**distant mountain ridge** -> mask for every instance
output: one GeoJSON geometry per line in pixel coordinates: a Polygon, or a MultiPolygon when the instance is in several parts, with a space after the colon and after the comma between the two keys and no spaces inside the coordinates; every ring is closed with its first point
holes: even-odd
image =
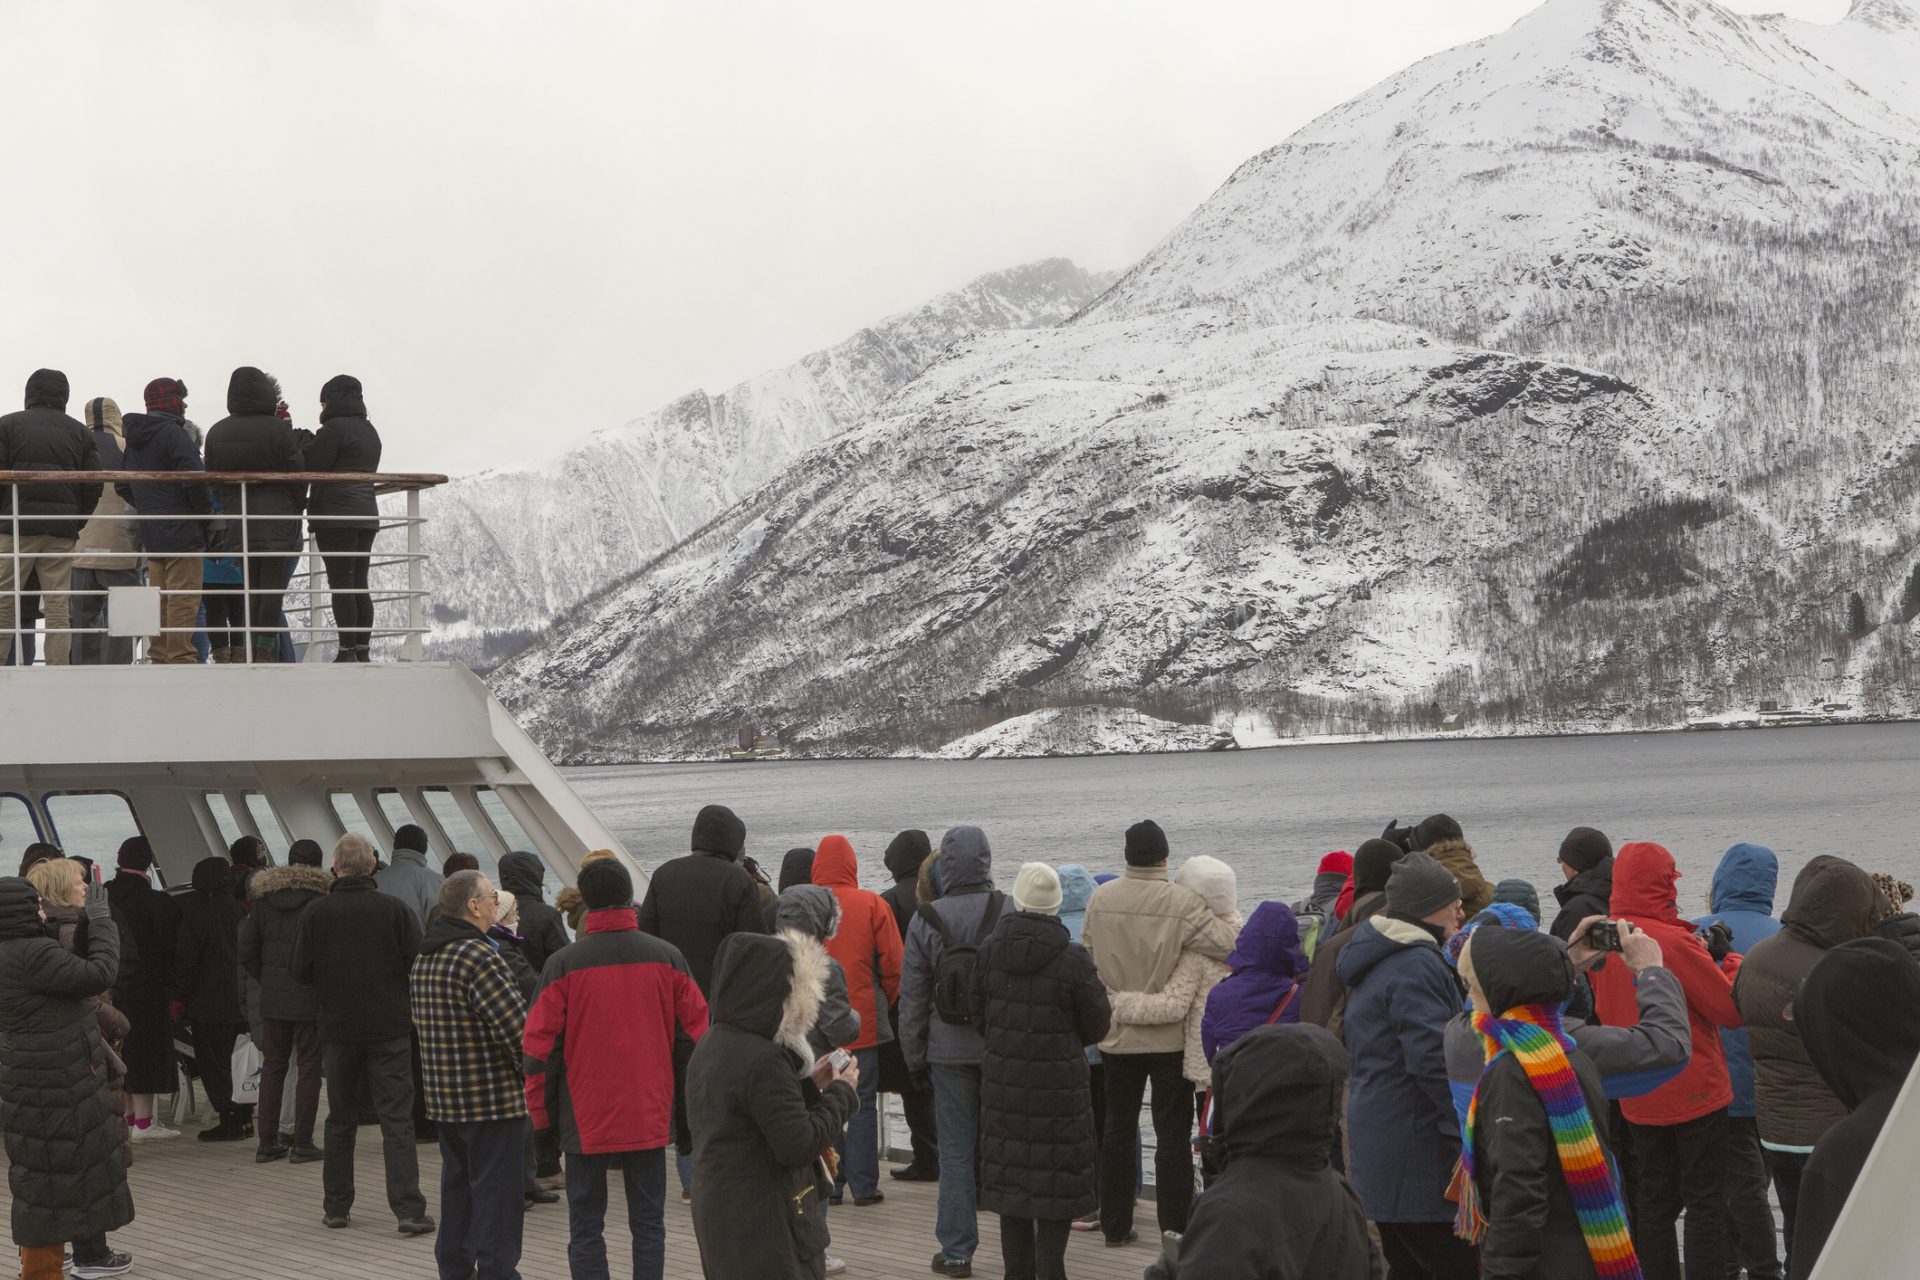
{"type": "Polygon", "coordinates": [[[871,754],[973,749],[983,731],[1049,709],[1116,708],[1047,720],[1050,750],[1074,724],[1265,725],[1257,736],[1436,729],[1446,713],[1493,731],[1666,725],[1767,699],[1901,715],[1920,706],[1912,577],[1920,543],[1920,215],[1920,23],[1909,0],[1864,0],[1833,26],[1738,14],[1699,0],[1551,0],[1501,34],[1424,59],[1249,161],[1163,242],[1063,326],[970,336],[858,426],[816,447],[651,568],[603,592],[493,677],[495,687],[551,751],[579,761],[706,754],[743,722],[783,726],[800,751],[871,754]]]}
{"type": "Polygon", "coordinates": [[[992,273],[915,308],[883,319],[837,344],[715,394],[697,390],[621,427],[600,431],[546,467],[488,472],[454,481],[426,498],[429,585],[440,606],[435,648],[482,659],[489,634],[504,633],[511,644],[604,585],[637,569],[780,472],[791,458],[864,418],[957,340],[976,331],[1049,327],[1084,307],[1113,279],[1056,257],[992,273]]]}

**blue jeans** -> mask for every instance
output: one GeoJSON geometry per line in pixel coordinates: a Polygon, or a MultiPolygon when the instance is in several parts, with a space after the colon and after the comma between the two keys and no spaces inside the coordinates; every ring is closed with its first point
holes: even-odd
{"type": "Polygon", "coordinates": [[[879,1166],[877,1096],[880,1072],[878,1047],[852,1052],[859,1069],[858,1091],[860,1106],[835,1144],[841,1160],[836,1194],[849,1187],[856,1199],[870,1198],[878,1192],[879,1166]]]}
{"type": "Polygon", "coordinates": [[[664,1269],[664,1206],[666,1189],[665,1148],[602,1154],[565,1153],[570,1232],[568,1256],[572,1280],[611,1280],[604,1229],[608,1195],[606,1174],[615,1166],[622,1172],[631,1236],[634,1280],[662,1280],[664,1269]]]}
{"type": "Polygon", "coordinates": [[[939,1147],[940,1176],[935,1234],[945,1257],[970,1261],[978,1245],[975,1168],[979,1126],[982,1070],[978,1064],[934,1064],[929,1065],[933,1084],[939,1147]]]}
{"type": "Polygon", "coordinates": [[[524,1210],[524,1164],[529,1122],[525,1117],[509,1120],[470,1122],[439,1121],[436,1127],[442,1162],[440,1213],[435,1253],[441,1280],[477,1280],[496,1280],[521,1280],[517,1265],[521,1257],[524,1210]]]}
{"type": "Polygon", "coordinates": [[[676,1152],[675,1159],[676,1171],[679,1183],[683,1191],[690,1193],[693,1183],[693,1168],[694,1164],[692,1155],[681,1155],[676,1152]]]}

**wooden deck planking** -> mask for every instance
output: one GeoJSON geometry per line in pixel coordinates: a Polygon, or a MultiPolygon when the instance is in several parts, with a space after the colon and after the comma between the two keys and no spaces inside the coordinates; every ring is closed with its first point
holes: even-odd
{"type": "MultiPolygon", "coordinates": [[[[321,1165],[253,1164],[253,1143],[202,1144],[190,1129],[177,1139],[137,1147],[130,1179],[138,1218],[110,1240],[134,1255],[136,1280],[360,1280],[434,1276],[433,1237],[401,1237],[385,1201],[378,1130],[363,1128],[356,1147],[357,1199],[351,1227],[334,1231],[321,1226],[321,1165]]],[[[937,1189],[934,1184],[897,1184],[883,1175],[886,1204],[858,1210],[849,1204],[831,1211],[832,1252],[847,1260],[849,1278],[917,1277],[930,1274],[937,1189]]],[[[1143,1242],[1121,1249],[1107,1249],[1097,1233],[1073,1233],[1066,1268],[1074,1280],[1137,1280],[1154,1258],[1151,1202],[1142,1202],[1138,1220],[1143,1242]]],[[[565,1201],[528,1209],[521,1272],[525,1280],[569,1280],[565,1201]]],[[[669,1167],[666,1275],[673,1280],[701,1280],[690,1215],[669,1167]]],[[[623,1197],[615,1174],[610,1187],[608,1219],[609,1267],[614,1276],[631,1274],[623,1197]]],[[[982,1212],[974,1273],[981,1277],[1001,1277],[997,1218],[982,1212]]],[[[417,1148],[429,1212],[437,1214],[439,1163],[437,1147],[424,1143],[417,1148]]],[[[10,1197],[0,1188],[0,1201],[10,1209],[10,1197]]]]}

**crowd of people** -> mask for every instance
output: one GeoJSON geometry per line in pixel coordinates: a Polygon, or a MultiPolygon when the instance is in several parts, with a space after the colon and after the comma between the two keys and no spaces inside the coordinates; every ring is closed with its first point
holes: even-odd
{"type": "Polygon", "coordinates": [[[0,486],[0,665],[32,663],[37,619],[44,617],[47,664],[125,665],[135,660],[133,639],[108,635],[110,588],[145,585],[161,589],[160,631],[150,638],[146,659],[155,664],[291,662],[295,651],[283,601],[304,545],[303,514],[325,568],[338,638],[337,662],[369,662],[375,613],[368,579],[380,518],[370,482],[270,482],[209,484],[195,473],[372,473],[378,471],[382,446],[356,377],[337,375],[321,387],[317,429],[296,428],[277,381],[257,368],[240,367],[230,375],[225,416],[204,432],[187,417],[188,386],[176,377],[156,377],[143,388],[144,413],[124,413],[112,397],[86,401],[83,421],[68,414],[69,382],[59,370],[39,369],[27,380],[24,410],[0,416],[0,471],[44,472],[61,478],[0,486]],[[86,477],[98,471],[154,473],[162,478],[107,484],[86,477]]]}
{"type": "Polygon", "coordinates": [[[251,837],[194,866],[188,894],[160,890],[147,840],[123,843],[112,879],[44,844],[0,888],[0,1103],[25,1280],[102,1277],[132,1266],[106,1239],[134,1216],[126,1175],[132,1146],[179,1136],[155,1115],[155,1095],[175,1090],[181,1028],[218,1119],[201,1141],[253,1141],[256,1162],[321,1163],[323,1225],[352,1227],[356,1130],[379,1125],[389,1209],[401,1234],[433,1237],[442,1280],[517,1278],[526,1212],[565,1196],[575,1280],[610,1276],[605,1220],[611,1171],[621,1174],[635,1278],[663,1276],[670,1151],[706,1275],[716,1280],[802,1280],[848,1270],[832,1250],[835,1215],[884,1203],[878,1093],[900,1096],[912,1153],[891,1180],[937,1183],[931,1273],[971,1276],[982,1209],[995,1214],[1009,1280],[1062,1280],[1076,1230],[1118,1247],[1137,1240],[1148,1106],[1160,1280],[1292,1277],[1337,1280],[1808,1277],[1920,1051],[1920,925],[1909,885],[1826,855],[1805,864],[1776,918],[1777,858],[1754,843],[1728,849],[1696,918],[1683,917],[1673,855],[1576,827],[1559,847],[1550,898],[1522,879],[1488,883],[1458,822],[1439,814],[1323,858],[1302,901],[1261,901],[1243,919],[1234,868],[1204,853],[1182,858],[1152,820],[1125,830],[1115,872],[1030,861],[998,876],[985,830],[901,831],[884,853],[891,888],[868,890],[845,836],[789,852],[770,884],[732,811],[711,805],[695,818],[689,852],[657,867],[641,895],[624,860],[599,850],[551,905],[533,854],[502,857],[497,886],[467,854],[432,867],[420,828],[401,827],[386,862],[364,836],[294,844],[282,867],[251,837]],[[227,1066],[243,1030],[264,1054],[256,1102],[242,1099],[227,1066]],[[430,1135],[441,1151],[437,1222],[422,1193],[415,1142],[430,1135]],[[322,1149],[314,1133],[322,1083],[329,1101],[322,1149]]]}

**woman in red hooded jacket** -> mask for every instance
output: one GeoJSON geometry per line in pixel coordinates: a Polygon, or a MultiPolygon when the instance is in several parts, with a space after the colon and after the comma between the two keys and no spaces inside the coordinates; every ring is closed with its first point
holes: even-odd
{"type": "MultiPolygon", "coordinates": [[[[1670,1082],[1644,1095],[1620,1102],[1633,1138],[1628,1190],[1638,1252],[1645,1280],[1680,1280],[1682,1273],[1674,1226],[1685,1210],[1685,1276],[1690,1280],[1723,1279],[1728,1238],[1724,1183],[1728,1109],[1733,1093],[1718,1029],[1744,1025],[1732,998],[1732,982],[1740,961],[1734,954],[1719,962],[1677,909],[1678,871],[1671,853],[1656,843],[1637,842],[1625,844],[1615,857],[1610,905],[1613,919],[1630,923],[1660,943],[1665,965],[1679,980],[1686,998],[1693,1053],[1686,1067],[1670,1082]]],[[[1638,1024],[1634,976],[1623,963],[1609,961],[1590,975],[1600,1022],[1621,1028],[1638,1024]]]]}
{"type": "Polygon", "coordinates": [[[841,919],[836,933],[825,942],[829,955],[843,968],[852,1005],[860,1020],[860,1035],[846,1047],[858,1059],[860,1108],[851,1119],[839,1144],[841,1160],[833,1201],[837,1204],[850,1186],[856,1207],[876,1204],[885,1199],[878,1186],[879,1168],[877,1100],[880,1043],[893,1039],[888,1007],[898,996],[904,946],[892,909],[880,895],[859,886],[857,855],[845,836],[829,835],[818,846],[812,868],[813,883],[831,890],[839,904],[841,919]]]}

